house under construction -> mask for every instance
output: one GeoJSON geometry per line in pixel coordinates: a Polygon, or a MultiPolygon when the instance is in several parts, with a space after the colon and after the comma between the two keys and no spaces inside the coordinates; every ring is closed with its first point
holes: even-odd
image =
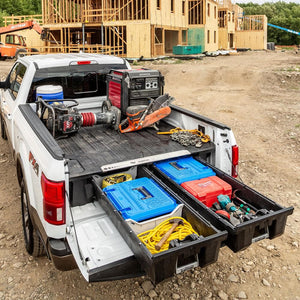
{"type": "Polygon", "coordinates": [[[264,15],[257,15],[245,16],[241,7],[237,5],[232,3],[231,0],[218,0],[218,28],[219,38],[218,49],[247,48],[256,49],[267,49],[267,17],[264,15]]]}
{"type": "Polygon", "coordinates": [[[201,52],[217,50],[218,46],[218,3],[213,0],[59,0],[43,0],[43,22],[50,35],[49,39],[58,45],[63,45],[66,52],[77,51],[84,48],[85,52],[101,52],[130,57],[151,57],[173,53],[173,47],[179,45],[201,46],[201,52]]]}
{"type": "MultiPolygon", "coordinates": [[[[76,52],[80,51],[102,53],[134,58],[142,57],[155,57],[174,53],[174,45],[190,51],[193,47],[199,52],[189,52],[194,54],[209,51],[239,47],[257,49],[266,49],[266,16],[243,16],[242,8],[231,3],[231,0],[42,0],[42,20],[40,24],[46,30],[42,38],[46,38],[43,46],[37,47],[41,53],[58,52],[76,52]]],[[[10,24],[16,22],[16,17],[6,17],[10,24]]],[[[189,54],[188,51],[181,54],[189,54]]]]}
{"type": "Polygon", "coordinates": [[[77,51],[84,48],[85,52],[95,52],[93,51],[115,54],[121,56],[136,57],[143,56],[148,57],[171,53],[174,45],[187,43],[188,15],[189,1],[175,0],[169,1],[155,0],[43,0],[43,18],[44,28],[48,30],[50,34],[49,38],[53,44],[55,42],[59,45],[63,45],[67,52],[77,51]]]}

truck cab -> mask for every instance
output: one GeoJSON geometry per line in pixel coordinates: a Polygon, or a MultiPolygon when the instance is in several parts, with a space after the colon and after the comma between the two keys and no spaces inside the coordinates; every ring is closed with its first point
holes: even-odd
{"type": "Polygon", "coordinates": [[[17,58],[20,56],[25,55],[23,54],[27,51],[26,48],[26,44],[25,39],[23,36],[14,34],[7,34],[5,38],[5,43],[4,45],[0,45],[0,59],[12,58],[16,57],[17,58]]]}

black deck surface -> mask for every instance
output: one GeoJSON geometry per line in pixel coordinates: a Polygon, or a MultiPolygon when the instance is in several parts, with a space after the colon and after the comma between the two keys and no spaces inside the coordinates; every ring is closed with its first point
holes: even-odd
{"type": "MultiPolygon", "coordinates": [[[[135,132],[127,133],[123,134],[108,128],[98,125],[98,126],[82,128],[73,136],[63,139],[57,141],[65,154],[66,158],[70,159],[69,165],[70,177],[72,178],[100,172],[100,168],[105,165],[155,155],[182,150],[187,150],[193,153],[198,153],[202,151],[206,151],[215,147],[212,143],[204,144],[200,149],[193,146],[185,147],[176,142],[172,141],[169,135],[158,135],[156,130],[152,128],[148,128],[135,132]]],[[[171,127],[161,121],[159,127],[160,131],[168,131],[171,127]]]]}

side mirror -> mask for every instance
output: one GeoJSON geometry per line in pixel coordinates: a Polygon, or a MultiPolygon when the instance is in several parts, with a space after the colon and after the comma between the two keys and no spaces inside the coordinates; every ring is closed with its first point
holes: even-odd
{"type": "Polygon", "coordinates": [[[0,87],[1,89],[5,89],[8,88],[8,81],[1,81],[0,83],[0,87]]]}

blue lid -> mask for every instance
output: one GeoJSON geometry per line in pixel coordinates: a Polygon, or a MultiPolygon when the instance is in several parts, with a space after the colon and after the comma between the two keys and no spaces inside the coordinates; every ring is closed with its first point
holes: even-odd
{"type": "Polygon", "coordinates": [[[154,180],[145,177],[116,184],[107,187],[103,189],[108,198],[122,215],[124,219],[132,219],[138,222],[172,212],[177,206],[176,200],[160,187],[154,180]]]}
{"type": "Polygon", "coordinates": [[[154,163],[155,166],[164,173],[170,178],[174,181],[179,184],[189,181],[196,180],[216,175],[214,171],[210,168],[202,164],[190,156],[188,157],[176,158],[154,163]]]}

